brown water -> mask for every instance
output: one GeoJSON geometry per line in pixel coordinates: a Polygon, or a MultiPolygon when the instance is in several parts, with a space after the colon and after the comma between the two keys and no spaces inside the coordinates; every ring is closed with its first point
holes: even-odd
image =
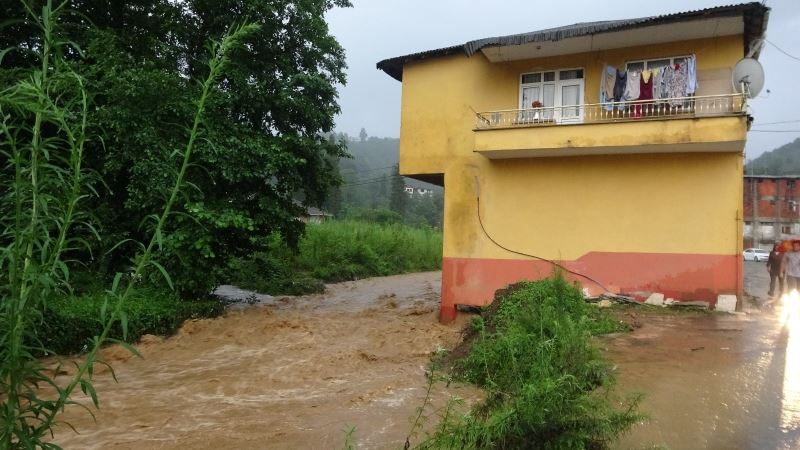
{"type": "MultiPolygon", "coordinates": [[[[634,428],[632,432],[614,446],[619,449],[666,448],[674,449],[800,449],[800,298],[765,306],[763,299],[748,303],[745,316],[713,314],[709,315],[648,316],[638,319],[644,325],[635,332],[604,341],[608,355],[618,366],[619,384],[625,391],[646,393],[642,408],[652,420],[634,428]]],[[[754,294],[765,294],[767,285],[763,263],[746,263],[747,287],[754,294]]]]}
{"type": "MultiPolygon", "coordinates": [[[[354,438],[359,448],[401,448],[410,426],[409,421],[424,397],[424,369],[433,350],[454,345],[467,318],[462,316],[456,324],[445,326],[436,322],[440,273],[422,273],[331,285],[326,294],[286,299],[261,298],[265,306],[231,312],[221,319],[188,322],[177,335],[164,341],[150,336],[139,345],[145,359],[131,358],[123,349],[109,348],[103,354],[114,363],[120,383],[114,383],[107,373],[98,375],[95,385],[102,399],[95,423],[86,412],[72,407],[64,417],[82,433],[78,435],[62,426],[55,439],[67,449],[144,448],[254,448],[319,449],[342,448],[348,427],[355,426],[354,438]]],[[[748,305],[746,315],[634,313],[641,328],[620,336],[602,338],[600,344],[617,367],[620,390],[647,394],[641,409],[651,417],[614,445],[619,449],[665,448],[684,449],[800,449],[800,299],[767,307],[762,300],[748,305]]],[[[766,292],[764,263],[746,263],[746,289],[755,294],[766,292]]],[[[472,389],[438,387],[433,398],[441,406],[451,394],[477,399],[479,394],[472,389]]]]}
{"type": "MultiPolygon", "coordinates": [[[[437,322],[440,273],[424,273],[344,283],[331,286],[326,294],[280,300],[273,306],[256,307],[229,313],[223,318],[188,322],[175,337],[164,340],[148,337],[139,347],[145,359],[132,358],[123,350],[111,347],[104,356],[112,361],[120,383],[116,385],[107,373],[98,376],[94,384],[102,399],[95,423],[85,411],[72,407],[63,418],[81,431],[79,436],[63,426],[56,434],[56,441],[67,449],[106,448],[287,448],[342,448],[347,428],[355,427],[354,439],[364,448],[402,448],[415,408],[422,404],[426,385],[424,371],[432,352],[441,346],[453,346],[467,317],[447,327],[437,322]]],[[[475,390],[439,387],[434,395],[436,405],[442,405],[451,394],[475,398],[475,390]]]]}

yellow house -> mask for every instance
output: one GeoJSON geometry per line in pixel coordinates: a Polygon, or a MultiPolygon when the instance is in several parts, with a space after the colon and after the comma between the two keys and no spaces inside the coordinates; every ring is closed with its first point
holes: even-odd
{"type": "Polygon", "coordinates": [[[558,267],[591,294],[613,291],[641,298],[660,292],[670,299],[715,301],[718,294],[741,294],[743,153],[749,122],[745,97],[732,83],[732,67],[745,56],[757,58],[770,10],[758,2],[645,18],[584,23],[522,34],[470,41],[464,44],[387,59],[376,66],[402,83],[400,173],[445,187],[444,235],[441,320],[454,319],[457,305],[484,305],[491,301],[495,290],[518,280],[547,277],[558,267]],[[659,83],[651,100],[647,83],[629,87],[616,102],[617,76],[640,77],[659,83]],[[683,65],[683,91],[661,81],[675,78],[683,65]]]}

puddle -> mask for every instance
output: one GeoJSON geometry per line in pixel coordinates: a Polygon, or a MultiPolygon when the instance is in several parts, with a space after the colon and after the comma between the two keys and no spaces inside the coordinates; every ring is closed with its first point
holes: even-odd
{"type": "MultiPolygon", "coordinates": [[[[646,393],[642,408],[650,417],[650,421],[637,426],[613,447],[619,449],[664,448],[677,449],[800,449],[800,297],[778,302],[772,307],[761,308],[749,307],[746,317],[714,314],[691,318],[677,316],[648,319],[641,329],[606,343],[608,356],[617,364],[619,384],[624,391],[646,393]]],[[[763,262],[758,266],[746,263],[747,289],[754,293],[766,292],[763,262]]]]}

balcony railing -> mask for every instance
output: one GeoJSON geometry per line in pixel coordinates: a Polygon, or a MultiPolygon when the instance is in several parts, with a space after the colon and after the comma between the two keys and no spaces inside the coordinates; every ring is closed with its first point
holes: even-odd
{"type": "Polygon", "coordinates": [[[743,94],[732,94],[699,96],[650,100],[645,100],[544,107],[515,110],[502,110],[476,113],[476,129],[489,129],[514,127],[545,126],[590,123],[627,122],[646,120],[658,120],[736,115],[744,114],[746,110],[746,99],[743,94]]]}

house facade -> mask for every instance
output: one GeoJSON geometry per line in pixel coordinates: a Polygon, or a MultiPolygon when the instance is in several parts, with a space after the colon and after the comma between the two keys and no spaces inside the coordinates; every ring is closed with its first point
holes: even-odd
{"type": "Polygon", "coordinates": [[[759,43],[766,28],[769,9],[757,2],[639,19],[584,23],[523,34],[491,38],[380,61],[377,67],[402,83],[400,174],[445,187],[441,319],[454,319],[457,305],[484,305],[491,301],[496,290],[516,281],[550,276],[556,267],[591,294],[612,291],[644,298],[655,291],[678,300],[715,300],[718,294],[742,294],[742,245],[743,151],[750,120],[746,110],[746,96],[736,91],[731,80],[732,67],[745,56],[758,57],[759,43]],[[624,95],[615,101],[616,84],[603,74],[663,74],[683,68],[683,95],[624,95]],[[695,81],[690,92],[685,82],[687,73],[695,81]]]}
{"type": "Polygon", "coordinates": [[[800,238],[800,175],[775,176],[757,175],[747,175],[744,179],[744,247],[748,248],[753,247],[767,249],[771,249],[774,242],[784,240],[800,238]]]}

